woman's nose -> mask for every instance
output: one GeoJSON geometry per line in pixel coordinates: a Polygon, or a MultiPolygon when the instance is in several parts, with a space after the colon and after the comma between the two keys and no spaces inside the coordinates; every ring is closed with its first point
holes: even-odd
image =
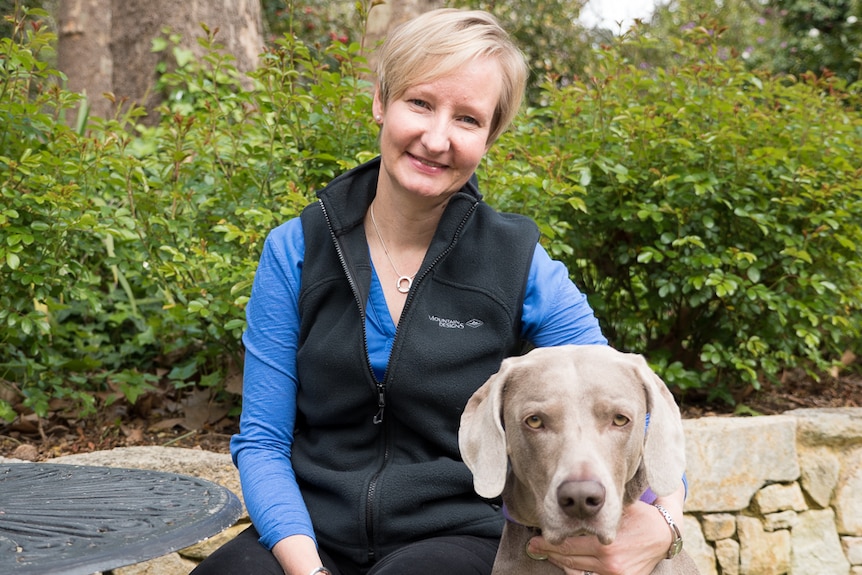
{"type": "Polygon", "coordinates": [[[438,153],[448,151],[450,144],[450,125],[448,120],[436,115],[428,124],[423,133],[421,140],[423,145],[429,152],[438,153]]]}

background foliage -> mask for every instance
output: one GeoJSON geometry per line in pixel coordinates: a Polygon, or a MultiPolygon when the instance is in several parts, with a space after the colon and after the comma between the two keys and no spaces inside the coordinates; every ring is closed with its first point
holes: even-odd
{"type": "MultiPolygon", "coordinates": [[[[591,49],[580,74],[536,84],[534,104],[492,150],[479,176],[489,201],[501,209],[531,214],[541,226],[548,249],[565,263],[588,294],[614,346],[644,352],[677,392],[710,394],[732,402],[743,387],[758,386],[789,365],[820,369],[860,342],[862,287],[862,120],[859,95],[842,77],[804,74],[795,77],[751,71],[745,58],[726,51],[720,30],[702,24],[660,41],[642,28],[591,49]],[[664,51],[669,43],[674,56],[667,66],[643,66],[642,55],[664,51]]],[[[114,118],[69,126],[65,118],[80,97],[60,88],[62,77],[51,65],[53,40],[45,12],[27,9],[20,12],[0,44],[0,382],[16,394],[0,398],[0,417],[14,418],[13,402],[43,414],[54,401],[66,401],[86,414],[96,395],[134,400],[156,382],[221,389],[240,366],[244,309],[263,239],[270,228],[295,215],[332,176],[376,154],[376,134],[370,116],[370,91],[356,39],[325,35],[311,43],[283,34],[265,52],[252,89],[243,88],[229,58],[220,54],[216,36],[202,40],[211,52],[196,61],[166,37],[156,47],[172,54],[180,66],[161,80],[171,94],[158,125],[147,129],[135,122],[142,110],[124,108],[114,118]]]]}
{"type": "MultiPolygon", "coordinates": [[[[610,340],[618,347],[644,351],[668,381],[681,389],[701,389],[732,402],[736,393],[796,365],[823,369],[858,337],[860,326],[862,248],[862,166],[859,162],[862,133],[859,95],[847,91],[843,80],[806,75],[797,81],[748,72],[739,59],[724,59],[713,30],[693,29],[674,43],[679,59],[674,68],[647,70],[629,63],[618,48],[606,48],[586,80],[567,86],[545,84],[547,107],[537,108],[492,153],[485,185],[491,201],[514,211],[537,214],[552,253],[567,263],[576,280],[583,284],[610,340]]],[[[640,50],[654,40],[634,34],[622,42],[640,50]]]]}

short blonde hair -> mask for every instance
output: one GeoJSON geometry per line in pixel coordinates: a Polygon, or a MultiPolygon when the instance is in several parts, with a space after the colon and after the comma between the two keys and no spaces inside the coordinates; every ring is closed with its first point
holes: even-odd
{"type": "Polygon", "coordinates": [[[519,109],[526,85],[528,70],[524,56],[495,18],[489,13],[479,10],[438,9],[424,13],[394,28],[385,41],[378,55],[377,77],[380,100],[384,108],[392,100],[401,97],[410,86],[435,80],[453,73],[469,61],[481,57],[492,57],[499,63],[503,87],[493,118],[488,144],[493,143],[510,124],[519,109]]]}

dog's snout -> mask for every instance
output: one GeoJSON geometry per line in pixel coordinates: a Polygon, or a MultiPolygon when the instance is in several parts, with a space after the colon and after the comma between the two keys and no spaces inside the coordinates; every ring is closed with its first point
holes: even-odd
{"type": "Polygon", "coordinates": [[[582,519],[594,516],[601,510],[605,502],[605,487],[596,480],[573,480],[562,483],[557,490],[558,504],[565,514],[569,516],[582,519]]]}

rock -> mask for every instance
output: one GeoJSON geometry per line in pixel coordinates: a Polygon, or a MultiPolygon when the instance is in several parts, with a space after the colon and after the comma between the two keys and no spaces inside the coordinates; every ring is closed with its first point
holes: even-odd
{"type": "Polygon", "coordinates": [[[800,447],[801,480],[803,489],[820,508],[827,508],[830,504],[838,481],[841,464],[839,458],[832,452],[822,449],[813,449],[805,447],[800,447]]]}
{"type": "Polygon", "coordinates": [[[795,417],[798,421],[797,425],[799,442],[803,444],[828,445],[838,447],[843,447],[862,444],[862,409],[832,408],[812,408],[789,411],[785,415],[795,417]]]}
{"type": "Polygon", "coordinates": [[[764,527],[765,531],[776,531],[782,529],[792,529],[798,522],[798,516],[797,512],[789,510],[769,514],[763,517],[764,527]]]}
{"type": "MultiPolygon", "coordinates": [[[[751,517],[740,516],[737,521],[740,549],[740,573],[755,575],[784,575],[790,572],[791,558],[791,536],[789,531],[783,530],[772,532],[765,531],[759,519],[751,517]]],[[[804,573],[807,571],[793,571],[797,573],[804,573]]],[[[810,573],[822,573],[815,570],[810,573]]]]}
{"type": "Polygon", "coordinates": [[[187,575],[196,567],[197,563],[182,557],[178,553],[173,553],[152,560],[129,566],[114,569],[110,572],[114,575],[187,575]]]}
{"type": "Polygon", "coordinates": [[[807,507],[802,491],[798,483],[792,483],[788,484],[775,484],[769,485],[758,491],[754,499],[756,505],[760,512],[765,515],[789,510],[792,511],[805,511],[807,507]]]}
{"type": "Polygon", "coordinates": [[[34,462],[38,460],[39,456],[38,450],[34,445],[28,444],[21,444],[11,454],[13,459],[17,459],[23,461],[34,462]]]}
{"type": "Polygon", "coordinates": [[[716,541],[732,537],[736,531],[736,519],[735,515],[727,513],[717,513],[713,514],[707,514],[703,516],[703,529],[704,537],[710,541],[716,541]]]}
{"type": "Polygon", "coordinates": [[[841,542],[846,556],[851,564],[862,566],[862,537],[842,537],[841,542]]]}
{"type": "Polygon", "coordinates": [[[756,492],[767,483],[796,481],[800,474],[796,449],[796,419],[787,415],[752,418],[706,418],[683,421],[687,438],[686,445],[687,470],[690,486],[690,493],[685,505],[687,512],[732,512],[747,508],[756,492]]]}
{"type": "Polygon", "coordinates": [[[857,448],[845,453],[838,484],[836,488],[834,499],[834,506],[836,510],[836,520],[839,532],[845,535],[862,536],[862,494],[862,454],[862,448],[857,448]]]}
{"type": "Polygon", "coordinates": [[[724,539],[716,542],[716,558],[721,569],[722,575],[739,575],[740,550],[739,543],[732,539],[724,539]]]}
{"type": "Polygon", "coordinates": [[[816,573],[820,575],[846,575],[849,571],[851,566],[845,555],[835,524],[835,515],[832,509],[826,510],[814,510],[799,514],[799,522],[794,528],[792,534],[793,558],[792,573],[816,573]]]}
{"type": "Polygon", "coordinates": [[[232,539],[250,526],[250,521],[241,521],[224,531],[206,540],[184,549],[177,552],[185,558],[197,561],[201,561],[206,558],[217,549],[232,539]]]}
{"type": "Polygon", "coordinates": [[[685,515],[682,527],[683,529],[683,547],[690,556],[700,571],[701,575],[718,575],[716,568],[716,559],[714,550],[706,541],[696,518],[685,515]]]}

